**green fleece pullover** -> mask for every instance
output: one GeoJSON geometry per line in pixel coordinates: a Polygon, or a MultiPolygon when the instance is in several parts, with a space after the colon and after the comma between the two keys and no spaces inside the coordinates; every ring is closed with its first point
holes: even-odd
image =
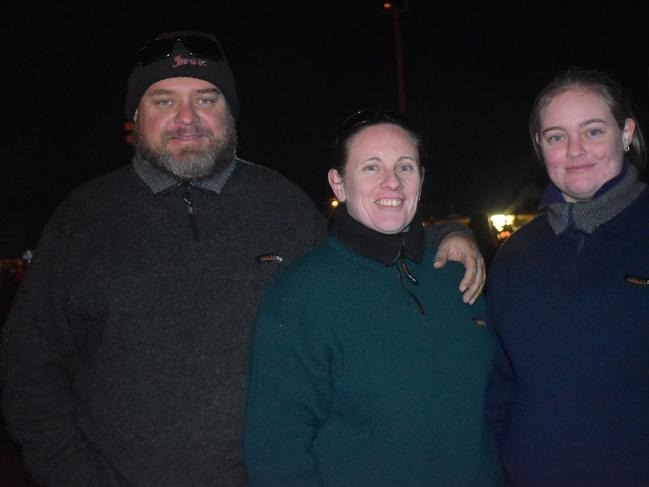
{"type": "Polygon", "coordinates": [[[463,303],[457,289],[463,268],[454,262],[439,270],[432,268],[433,253],[427,249],[420,264],[409,260],[407,265],[417,284],[400,275],[399,265],[387,266],[354,252],[331,236],[324,245],[287,268],[267,294],[258,315],[252,349],[252,361],[244,441],[244,454],[250,485],[393,486],[500,486],[499,464],[493,437],[486,431],[483,416],[483,398],[493,359],[495,341],[484,325],[482,299],[474,307],[463,303]],[[422,304],[423,316],[416,300],[422,304]]]}

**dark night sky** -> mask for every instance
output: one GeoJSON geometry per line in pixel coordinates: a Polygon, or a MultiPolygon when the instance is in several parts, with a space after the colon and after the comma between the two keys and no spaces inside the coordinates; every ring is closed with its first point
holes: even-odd
{"type": "MultiPolygon", "coordinates": [[[[190,29],[213,31],[220,38],[236,77],[241,107],[239,122],[239,156],[275,168],[302,186],[322,209],[329,194],[327,189],[328,147],[337,126],[346,115],[360,107],[398,108],[394,34],[391,18],[381,12],[381,1],[310,3],[267,2],[239,0],[152,10],[138,9],[59,7],[55,12],[26,16],[27,27],[12,22],[4,28],[5,128],[7,132],[0,184],[0,237],[29,246],[56,204],[73,188],[90,178],[130,162],[131,148],[124,142],[123,109],[126,79],[140,45],[163,30],[190,29]]],[[[539,4],[535,12],[486,6],[478,9],[437,10],[438,3],[413,0],[401,21],[408,115],[427,139],[429,150],[426,206],[429,214],[440,217],[452,212],[466,214],[504,210],[528,183],[544,183],[543,173],[532,155],[527,136],[527,116],[534,94],[555,74],[573,64],[610,70],[633,93],[645,135],[649,130],[649,25],[629,10],[593,12],[593,4],[586,4],[578,15],[557,4],[539,4]]]]}

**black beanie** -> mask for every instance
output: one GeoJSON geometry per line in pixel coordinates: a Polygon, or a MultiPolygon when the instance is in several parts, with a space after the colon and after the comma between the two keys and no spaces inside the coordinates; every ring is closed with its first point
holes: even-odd
{"type": "Polygon", "coordinates": [[[163,33],[156,37],[154,41],[161,39],[179,39],[173,45],[170,55],[158,60],[145,64],[146,60],[141,59],[131,72],[129,77],[125,105],[126,117],[132,122],[142,96],[151,85],[163,79],[178,77],[189,77],[208,81],[217,87],[223,94],[233,116],[237,117],[239,110],[239,106],[233,74],[224,56],[219,60],[199,56],[191,53],[189,41],[192,37],[204,38],[220,50],[218,41],[214,35],[208,33],[192,31],[177,31],[163,33]],[[187,39],[187,46],[183,43],[182,39],[187,39]]]}

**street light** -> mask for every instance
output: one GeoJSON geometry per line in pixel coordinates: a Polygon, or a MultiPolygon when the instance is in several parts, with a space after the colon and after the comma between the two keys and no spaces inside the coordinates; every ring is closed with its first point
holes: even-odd
{"type": "Polygon", "coordinates": [[[404,13],[410,13],[411,11],[408,6],[409,2],[410,1],[406,0],[401,2],[401,6],[397,6],[395,2],[387,1],[383,2],[383,12],[392,15],[395,37],[395,52],[398,84],[399,104],[399,110],[401,114],[405,114],[406,105],[405,79],[403,69],[403,56],[401,38],[400,16],[404,13]]]}

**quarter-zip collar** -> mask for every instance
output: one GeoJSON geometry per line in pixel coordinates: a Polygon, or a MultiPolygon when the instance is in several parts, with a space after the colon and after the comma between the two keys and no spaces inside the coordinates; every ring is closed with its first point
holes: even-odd
{"type": "Polygon", "coordinates": [[[344,244],[360,254],[382,263],[387,266],[393,265],[400,257],[404,256],[415,262],[421,262],[423,258],[424,248],[423,230],[419,213],[418,211],[409,226],[398,234],[384,234],[371,229],[351,217],[344,205],[336,210],[330,222],[330,233],[344,244]]]}
{"type": "Polygon", "coordinates": [[[586,234],[590,234],[603,224],[613,219],[634,201],[647,186],[647,185],[639,180],[637,170],[633,164],[627,163],[623,176],[611,187],[607,186],[606,190],[598,194],[590,200],[586,201],[573,202],[558,201],[551,203],[547,206],[547,213],[549,222],[555,234],[559,235],[571,227],[586,234]]]}
{"type": "MultiPolygon", "coordinates": [[[[545,189],[542,195],[538,208],[543,209],[549,206],[550,204],[560,202],[567,202],[559,189],[554,183],[550,182],[545,189]]],[[[609,180],[594,194],[593,198],[596,198],[615,186],[618,182],[622,180],[626,174],[627,169],[630,164],[629,162],[625,160],[622,170],[618,175],[609,180]]]]}
{"type": "Polygon", "coordinates": [[[420,315],[424,316],[424,310],[420,301],[409,287],[419,284],[416,278],[410,271],[406,260],[421,262],[423,258],[424,246],[423,228],[420,215],[418,210],[409,225],[401,232],[397,234],[386,234],[370,229],[350,216],[344,204],[334,214],[330,223],[330,234],[352,250],[370,259],[377,261],[386,266],[394,266],[397,271],[401,287],[413,300],[420,315]],[[408,285],[404,281],[404,277],[409,281],[408,285]]]}
{"type": "MultiPolygon", "coordinates": [[[[183,182],[175,178],[171,175],[159,169],[148,161],[136,154],[133,158],[133,164],[134,170],[137,175],[150,189],[156,195],[169,192],[183,185],[183,182]]],[[[220,194],[225,184],[235,169],[238,159],[235,157],[227,167],[203,179],[187,182],[188,185],[204,191],[216,194],[220,194]]]]}

